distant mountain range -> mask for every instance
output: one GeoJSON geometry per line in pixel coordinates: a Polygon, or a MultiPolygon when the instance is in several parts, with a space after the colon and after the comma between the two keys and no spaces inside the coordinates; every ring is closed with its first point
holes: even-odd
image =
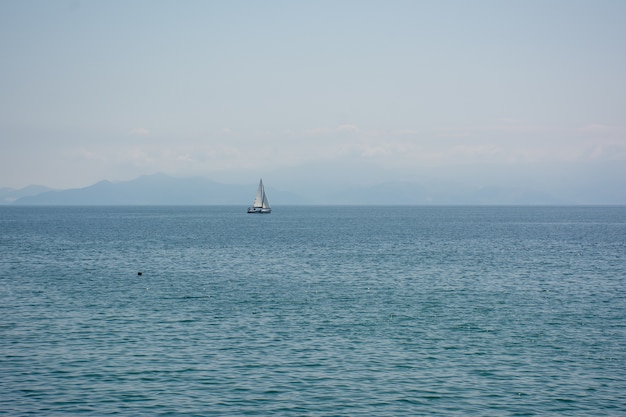
{"type": "MultiPolygon", "coordinates": [[[[239,185],[227,185],[199,177],[185,178],[176,178],[163,174],[140,176],[134,180],[119,182],[101,181],[88,187],[63,190],[54,190],[40,186],[31,186],[18,190],[6,188],[0,188],[0,204],[10,205],[244,205],[249,205],[253,200],[257,184],[239,185]]],[[[341,189],[325,190],[312,190],[309,196],[294,192],[277,189],[265,183],[271,205],[327,204],[348,205],[451,205],[457,204],[480,205],[543,205],[574,204],[578,202],[565,201],[535,190],[517,187],[490,187],[473,190],[460,188],[428,187],[416,183],[396,181],[365,187],[345,187],[341,189]]]]}
{"type": "MultiPolygon", "coordinates": [[[[163,174],[153,174],[139,177],[133,180],[120,182],[101,181],[93,185],[81,188],[62,190],[53,190],[40,188],[40,192],[35,192],[33,186],[20,190],[4,191],[0,196],[4,204],[23,205],[220,205],[245,204],[253,199],[256,191],[256,184],[247,186],[222,184],[199,177],[187,178],[176,178],[163,174]]],[[[276,198],[289,201],[293,204],[299,202],[298,197],[290,194],[276,191],[276,198]]]]}
{"type": "Polygon", "coordinates": [[[20,189],[6,188],[0,188],[0,204],[11,204],[25,197],[34,196],[53,190],[47,187],[34,185],[31,185],[20,189]]]}

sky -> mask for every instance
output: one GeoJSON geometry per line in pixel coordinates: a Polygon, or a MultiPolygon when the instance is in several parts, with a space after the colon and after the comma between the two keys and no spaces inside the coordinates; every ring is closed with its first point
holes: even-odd
{"type": "Polygon", "coordinates": [[[373,184],[385,181],[447,181],[475,186],[506,185],[555,188],[582,181],[590,188],[603,187],[609,193],[626,184],[626,6],[625,0],[411,1],[172,1],[0,0],[0,187],[20,188],[34,183],[56,188],[84,187],[101,180],[121,181],[159,172],[177,176],[201,176],[226,183],[257,182],[261,175],[267,184],[289,187],[312,177],[327,183],[373,184]]]}

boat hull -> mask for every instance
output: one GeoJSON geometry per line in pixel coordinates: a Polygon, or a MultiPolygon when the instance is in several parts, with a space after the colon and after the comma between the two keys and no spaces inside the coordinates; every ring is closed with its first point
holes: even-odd
{"type": "Polygon", "coordinates": [[[248,213],[252,213],[267,214],[271,213],[271,209],[265,208],[257,208],[250,207],[247,211],[248,213]]]}

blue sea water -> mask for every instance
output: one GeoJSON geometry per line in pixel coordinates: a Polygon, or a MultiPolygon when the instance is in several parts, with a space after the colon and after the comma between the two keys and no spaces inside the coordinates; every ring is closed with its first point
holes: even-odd
{"type": "Polygon", "coordinates": [[[243,207],[12,207],[0,207],[0,415],[102,415],[163,416],[167,415],[398,416],[433,415],[529,416],[534,415],[626,415],[626,207],[279,207],[270,215],[247,215],[243,207]]]}

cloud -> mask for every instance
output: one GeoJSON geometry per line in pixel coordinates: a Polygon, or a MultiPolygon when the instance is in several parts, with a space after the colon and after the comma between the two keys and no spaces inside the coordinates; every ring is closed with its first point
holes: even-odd
{"type": "Polygon", "coordinates": [[[463,157],[473,157],[473,158],[486,156],[491,157],[496,156],[503,153],[503,149],[501,147],[490,144],[480,144],[476,145],[461,145],[453,147],[451,150],[452,153],[457,154],[463,157]]]}
{"type": "MultiPolygon", "coordinates": [[[[193,136],[177,133],[175,142],[160,134],[160,141],[122,142],[118,143],[104,142],[81,149],[74,154],[88,164],[113,167],[118,177],[157,171],[188,175],[218,175],[294,167],[310,164],[324,164],[330,166],[344,166],[351,162],[367,163],[394,172],[413,173],[428,170],[448,170],[452,172],[460,166],[478,170],[482,167],[500,167],[506,172],[518,169],[536,169],[554,164],[577,164],[587,162],[626,161],[626,128],[596,124],[568,127],[531,125],[518,122],[505,122],[498,124],[463,127],[456,129],[407,129],[397,125],[386,129],[365,127],[354,124],[343,124],[312,129],[291,129],[278,132],[251,130],[244,135],[227,127],[214,129],[210,134],[204,133],[193,136]]],[[[147,128],[131,129],[132,135],[151,136],[147,128]]]]}
{"type": "MultiPolygon", "coordinates": [[[[626,130],[619,127],[596,124],[580,127],[568,127],[553,125],[541,125],[506,119],[500,123],[451,128],[417,130],[398,126],[386,129],[365,127],[350,123],[299,130],[288,129],[278,133],[263,131],[249,132],[244,136],[236,135],[230,127],[219,128],[201,139],[178,141],[169,145],[150,143],[125,155],[126,162],[138,166],[164,167],[172,171],[185,171],[206,172],[233,169],[265,169],[269,167],[283,167],[316,162],[339,163],[345,159],[366,159],[381,166],[392,168],[438,167],[479,164],[516,165],[551,163],[626,159],[626,130]]],[[[150,134],[147,128],[132,129],[138,134],[150,134]]]]}
{"type": "Polygon", "coordinates": [[[354,124],[342,124],[334,127],[323,127],[311,129],[304,131],[304,135],[321,136],[342,133],[351,133],[366,136],[376,137],[405,136],[409,136],[419,134],[419,131],[414,129],[407,129],[399,128],[387,130],[383,129],[363,128],[354,124]]]}
{"type": "Polygon", "coordinates": [[[149,129],[142,127],[138,127],[140,128],[134,128],[129,130],[129,134],[136,136],[146,137],[151,135],[151,131],[149,129]]]}
{"type": "MultiPolygon", "coordinates": [[[[315,129],[306,130],[303,135],[310,136],[315,136],[326,135],[337,132],[333,129],[329,128],[313,128],[315,129]]],[[[292,132],[290,131],[290,133],[294,133],[292,132]]]]}
{"type": "Polygon", "coordinates": [[[613,160],[626,161],[626,139],[620,141],[616,140],[601,140],[594,143],[587,148],[584,153],[590,160],[613,160]]]}
{"type": "Polygon", "coordinates": [[[374,145],[374,146],[366,144],[361,146],[360,145],[361,156],[366,157],[384,157],[392,155],[392,150],[388,147],[383,144],[374,145]]]}
{"type": "Polygon", "coordinates": [[[89,149],[83,146],[80,146],[76,148],[72,148],[61,151],[64,156],[68,156],[74,160],[78,160],[94,162],[94,161],[103,162],[107,162],[108,158],[105,151],[99,150],[89,149]]]}
{"type": "Polygon", "coordinates": [[[411,129],[396,129],[389,132],[394,136],[400,136],[415,135],[419,132],[418,131],[411,129]]]}
{"type": "Polygon", "coordinates": [[[600,124],[591,124],[576,129],[580,132],[587,133],[605,133],[626,135],[626,127],[619,126],[615,126],[600,124]]]}
{"type": "Polygon", "coordinates": [[[350,124],[344,124],[337,126],[334,131],[341,132],[349,132],[360,133],[364,133],[366,132],[361,129],[359,129],[356,125],[350,124]]]}
{"type": "Polygon", "coordinates": [[[444,138],[469,138],[482,137],[486,135],[497,135],[501,138],[512,137],[517,137],[521,135],[528,137],[534,137],[547,134],[552,135],[565,133],[567,129],[551,126],[531,124],[520,122],[507,121],[497,124],[479,125],[475,125],[447,128],[443,128],[437,129],[437,136],[444,138]]]}
{"type": "Polygon", "coordinates": [[[117,157],[118,161],[130,161],[133,165],[144,166],[150,166],[157,162],[159,158],[152,152],[142,147],[131,147],[133,148],[123,149],[117,152],[117,157]]]}
{"type": "Polygon", "coordinates": [[[311,129],[304,131],[304,135],[309,136],[323,136],[336,134],[345,133],[357,134],[365,136],[372,136],[379,135],[385,131],[374,129],[363,129],[356,125],[352,124],[343,124],[333,127],[324,127],[311,129]]]}

